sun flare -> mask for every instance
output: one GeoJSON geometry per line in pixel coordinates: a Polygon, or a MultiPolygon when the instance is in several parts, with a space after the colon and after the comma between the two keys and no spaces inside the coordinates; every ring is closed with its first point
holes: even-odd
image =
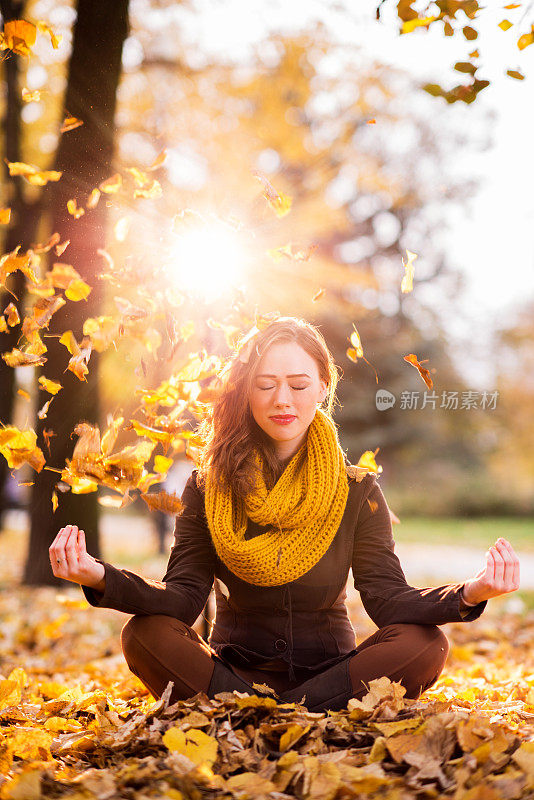
{"type": "Polygon", "coordinates": [[[236,233],[221,225],[208,225],[183,232],[172,247],[169,272],[177,288],[206,301],[212,301],[242,281],[248,259],[243,245],[236,233]]]}

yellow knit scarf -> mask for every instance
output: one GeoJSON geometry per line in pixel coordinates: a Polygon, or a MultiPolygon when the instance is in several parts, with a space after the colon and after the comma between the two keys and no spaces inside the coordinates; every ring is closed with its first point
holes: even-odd
{"type": "MultiPolygon", "coordinates": [[[[307,433],[307,439],[290,461],[273,488],[269,491],[266,486],[261,469],[256,469],[255,490],[244,499],[236,498],[227,484],[217,486],[208,473],[206,479],[205,506],[208,523],[214,545],[219,557],[233,573],[246,582],[264,586],[276,586],[295,580],[310,570],[328,549],[339,527],[346,505],[349,490],[344,455],[339,444],[335,425],[319,407],[307,433]],[[247,517],[262,526],[272,525],[273,529],[246,541],[247,517]]],[[[254,455],[255,467],[261,467],[261,457],[256,449],[254,455]]]]}

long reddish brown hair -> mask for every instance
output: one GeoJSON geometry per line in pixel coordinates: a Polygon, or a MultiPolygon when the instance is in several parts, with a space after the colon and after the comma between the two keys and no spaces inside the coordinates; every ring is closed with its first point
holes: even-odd
{"type": "Polygon", "coordinates": [[[337,384],[339,379],[338,370],[323,336],[318,328],[302,319],[291,317],[278,317],[255,335],[253,341],[238,347],[230,358],[222,384],[221,392],[195,431],[204,443],[197,460],[198,471],[197,478],[198,485],[203,485],[208,471],[216,480],[222,480],[230,485],[237,495],[243,497],[253,489],[254,481],[252,452],[256,448],[262,456],[266,482],[272,485],[279,474],[281,466],[272,441],[255,421],[250,408],[249,397],[261,358],[267,349],[276,342],[295,342],[314,358],[318,367],[319,377],[329,387],[321,408],[331,419],[337,384]]]}

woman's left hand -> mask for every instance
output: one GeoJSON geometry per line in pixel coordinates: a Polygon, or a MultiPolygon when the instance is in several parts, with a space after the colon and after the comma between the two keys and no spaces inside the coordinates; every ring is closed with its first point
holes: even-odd
{"type": "Polygon", "coordinates": [[[519,588],[520,570],[519,560],[510,542],[503,538],[499,538],[494,546],[490,547],[486,554],[486,567],[481,569],[474,577],[466,581],[463,591],[464,600],[469,603],[479,603],[490,598],[515,591],[519,588]]]}

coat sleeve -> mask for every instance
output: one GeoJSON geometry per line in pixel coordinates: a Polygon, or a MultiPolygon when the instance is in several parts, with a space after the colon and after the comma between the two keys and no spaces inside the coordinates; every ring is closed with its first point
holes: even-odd
{"type": "Polygon", "coordinates": [[[419,588],[408,585],[399,560],[394,551],[395,545],[389,511],[385,498],[375,476],[369,473],[362,480],[363,494],[355,528],[352,563],[354,586],[359,591],[364,608],[378,628],[394,623],[441,624],[464,621],[473,621],[481,615],[487,604],[487,600],[481,602],[472,608],[467,608],[462,604],[461,590],[465,583],[447,584],[434,588],[419,588]]]}
{"type": "Polygon", "coordinates": [[[82,590],[88,602],[95,607],[111,608],[131,614],[163,614],[175,617],[192,626],[203,609],[213,585],[216,553],[212,543],[205,515],[203,494],[196,485],[196,469],[187,481],[181,496],[183,507],[175,519],[174,540],[165,575],[161,581],[148,579],[126,569],[120,569],[107,562],[95,559],[105,567],[105,589],[103,593],[81,584],[82,590]]]}

